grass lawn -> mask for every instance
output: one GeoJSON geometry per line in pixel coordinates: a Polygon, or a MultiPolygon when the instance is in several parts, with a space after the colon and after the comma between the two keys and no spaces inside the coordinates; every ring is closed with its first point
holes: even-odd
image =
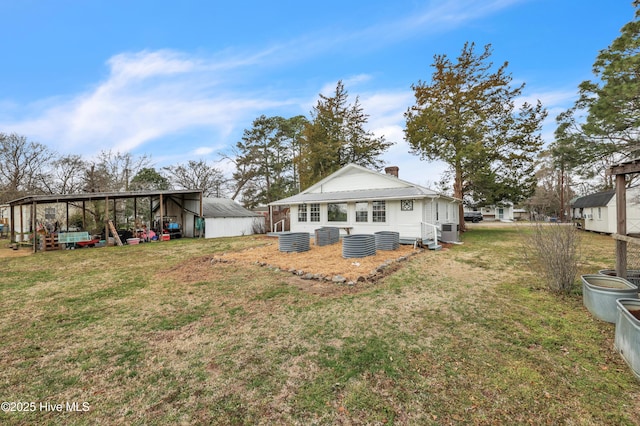
{"type": "MultiPolygon", "coordinates": [[[[332,291],[317,291],[318,283],[304,280],[277,269],[234,263],[210,262],[210,257],[264,243],[264,237],[174,241],[144,245],[41,253],[23,257],[0,258],[0,398],[23,412],[0,412],[0,424],[404,424],[550,424],[601,425],[640,424],[640,383],[613,348],[614,325],[595,320],[583,306],[579,281],[570,297],[550,294],[541,278],[527,270],[522,258],[521,240],[525,227],[474,226],[463,236],[464,244],[440,251],[427,251],[411,257],[400,269],[375,283],[358,283],[354,286],[325,283],[332,291]]],[[[614,242],[610,237],[583,233],[581,273],[593,273],[614,266],[614,242]]]]}

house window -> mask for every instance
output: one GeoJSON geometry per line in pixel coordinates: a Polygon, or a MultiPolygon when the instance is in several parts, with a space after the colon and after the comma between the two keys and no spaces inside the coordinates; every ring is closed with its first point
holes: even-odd
{"type": "Polygon", "coordinates": [[[307,222],[307,205],[305,204],[302,204],[298,205],[298,222],[307,222]]]}
{"type": "Polygon", "coordinates": [[[310,221],[313,222],[320,222],[320,204],[310,204],[310,221]]]}
{"type": "Polygon", "coordinates": [[[401,211],[413,211],[413,200],[401,200],[401,211]]]}
{"type": "Polygon", "coordinates": [[[347,222],[347,203],[328,203],[328,222],[347,222]]]}
{"type": "Polygon", "coordinates": [[[386,205],[385,201],[373,201],[372,204],[372,221],[375,222],[386,222],[386,205]]]}
{"type": "Polygon", "coordinates": [[[356,216],[356,222],[367,222],[369,221],[368,216],[368,202],[358,202],[355,204],[356,216]]]}
{"type": "Polygon", "coordinates": [[[602,218],[602,214],[601,207],[598,207],[598,219],[601,220],[602,218]]]}

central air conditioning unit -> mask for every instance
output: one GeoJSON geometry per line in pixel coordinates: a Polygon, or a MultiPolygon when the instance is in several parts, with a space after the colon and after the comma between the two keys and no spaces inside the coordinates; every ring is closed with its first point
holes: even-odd
{"type": "Polygon", "coordinates": [[[441,225],[442,227],[440,240],[444,242],[459,242],[459,224],[451,223],[446,223],[441,225]]]}

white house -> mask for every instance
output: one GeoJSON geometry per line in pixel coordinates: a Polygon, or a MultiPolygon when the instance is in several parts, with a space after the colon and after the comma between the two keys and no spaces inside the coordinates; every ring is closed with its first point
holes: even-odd
{"type": "Polygon", "coordinates": [[[506,202],[499,205],[490,205],[477,208],[471,208],[465,207],[465,211],[481,211],[484,221],[513,221],[515,218],[515,210],[513,204],[510,202],[506,202]]]}
{"type": "Polygon", "coordinates": [[[250,211],[246,209],[233,200],[225,198],[203,198],[203,214],[205,221],[205,238],[210,238],[234,236],[249,235],[254,234],[256,230],[264,230],[264,216],[250,211]]]}
{"type": "MultiPolygon", "coordinates": [[[[571,206],[573,219],[584,219],[584,229],[591,231],[605,233],[615,233],[617,228],[617,218],[616,197],[615,190],[609,190],[581,197],[575,200],[571,206]]],[[[626,199],[627,203],[626,214],[627,232],[630,234],[636,234],[640,233],[640,187],[635,187],[626,189],[626,199]]]]}
{"type": "Polygon", "coordinates": [[[500,205],[494,205],[482,207],[482,212],[485,220],[510,221],[514,221],[514,208],[513,203],[507,202],[500,205]]]}
{"type": "Polygon", "coordinates": [[[401,240],[414,241],[418,239],[435,241],[436,237],[443,229],[448,232],[457,231],[460,200],[445,196],[427,188],[399,179],[397,167],[386,167],[386,175],[354,164],[349,164],[295,196],[272,202],[270,206],[290,205],[290,231],[295,232],[313,232],[320,227],[329,226],[341,228],[341,234],[369,234],[381,231],[392,231],[399,232],[401,240]]]}

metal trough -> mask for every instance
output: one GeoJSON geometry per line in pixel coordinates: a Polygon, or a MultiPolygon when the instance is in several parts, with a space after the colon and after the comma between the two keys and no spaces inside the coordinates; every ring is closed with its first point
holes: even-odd
{"type": "Polygon", "coordinates": [[[638,287],[630,282],[622,278],[609,276],[600,274],[581,275],[583,296],[583,303],[590,313],[600,320],[612,323],[616,323],[617,314],[616,301],[620,298],[638,299],[638,287]]]}
{"type": "Polygon", "coordinates": [[[339,240],[339,229],[335,227],[323,227],[315,230],[315,244],[319,246],[323,246],[337,243],[339,240]]]}
{"type": "Polygon", "coordinates": [[[614,348],[622,357],[629,366],[637,378],[640,379],[640,320],[638,319],[640,315],[640,300],[621,298],[616,301],[617,315],[614,343],[614,348]]]}
{"type": "Polygon", "coordinates": [[[375,233],[375,244],[377,250],[394,250],[398,249],[399,245],[399,233],[392,231],[380,231],[375,233]]]}
{"type": "Polygon", "coordinates": [[[278,236],[279,248],[279,252],[302,252],[310,250],[310,237],[309,233],[299,232],[290,232],[286,233],[283,233],[278,236]]]}
{"type": "MultiPolygon", "coordinates": [[[[626,279],[633,284],[640,287],[640,270],[626,270],[626,279]]],[[[615,269],[605,269],[599,271],[599,274],[610,276],[617,276],[617,273],[615,269]]]]}
{"type": "Polygon", "coordinates": [[[342,250],[342,254],[343,258],[360,258],[370,256],[376,254],[376,249],[375,236],[371,234],[356,234],[343,237],[342,250]]]}

